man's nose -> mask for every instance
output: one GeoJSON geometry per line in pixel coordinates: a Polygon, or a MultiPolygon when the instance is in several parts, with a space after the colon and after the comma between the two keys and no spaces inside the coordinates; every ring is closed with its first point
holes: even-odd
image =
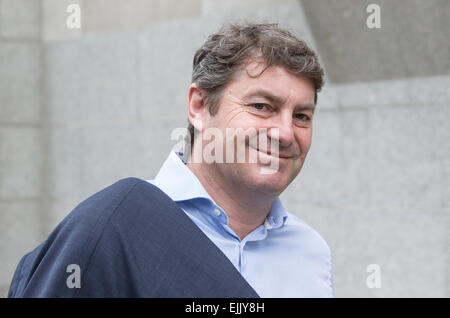
{"type": "Polygon", "coordinates": [[[293,142],[295,137],[294,136],[294,130],[292,117],[285,114],[279,114],[273,121],[270,128],[267,133],[269,138],[278,140],[280,147],[286,147],[290,146],[293,142]]]}

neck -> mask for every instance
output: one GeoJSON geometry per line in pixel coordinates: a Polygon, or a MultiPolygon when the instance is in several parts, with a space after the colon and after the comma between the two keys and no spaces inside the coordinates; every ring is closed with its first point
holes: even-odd
{"type": "Polygon", "coordinates": [[[275,199],[268,195],[248,188],[243,188],[238,184],[230,184],[215,166],[217,164],[195,163],[189,161],[186,166],[194,173],[210,196],[227,214],[229,222],[228,225],[238,236],[241,240],[252,231],[263,224],[271,208],[272,204],[275,199]]]}

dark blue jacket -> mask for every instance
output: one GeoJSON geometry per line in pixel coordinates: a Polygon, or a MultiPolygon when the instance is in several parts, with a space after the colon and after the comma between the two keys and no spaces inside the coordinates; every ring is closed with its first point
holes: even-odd
{"type": "Polygon", "coordinates": [[[259,297],[227,258],[171,199],[155,186],[145,181],[134,178],[127,178],[119,181],[95,194],[78,205],[56,228],[44,242],[21,259],[15,272],[10,288],[9,297],[259,297]],[[79,267],[79,287],[72,284],[67,284],[67,280],[74,282],[72,274],[76,273],[71,264],[79,267]]]}

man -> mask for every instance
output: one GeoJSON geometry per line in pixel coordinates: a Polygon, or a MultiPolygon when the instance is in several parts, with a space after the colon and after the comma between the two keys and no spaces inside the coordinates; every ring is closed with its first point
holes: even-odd
{"type": "Polygon", "coordinates": [[[10,296],[119,297],[333,297],[330,251],[325,241],[311,228],[297,217],[285,211],[278,197],[299,173],[311,145],[312,123],[318,92],[323,84],[323,71],[314,52],[288,32],[273,24],[237,24],[224,26],[219,32],[210,36],[194,56],[192,83],[188,91],[189,140],[185,153],[171,153],[154,180],[125,179],[103,190],[79,205],[58,227],[42,245],[21,260],[11,285],[10,296]],[[209,140],[214,136],[213,148],[209,140]]]}

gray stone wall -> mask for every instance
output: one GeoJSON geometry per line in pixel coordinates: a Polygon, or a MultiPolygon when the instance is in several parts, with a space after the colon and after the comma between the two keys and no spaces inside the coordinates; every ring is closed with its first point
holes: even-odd
{"type": "Polygon", "coordinates": [[[312,1],[276,0],[226,1],[204,0],[177,1],[143,0],[0,0],[0,293],[5,297],[14,270],[21,256],[39,244],[71,209],[83,199],[120,178],[131,176],[147,179],[153,178],[175,142],[170,140],[172,128],[187,126],[186,105],[193,53],[205,38],[225,21],[249,19],[253,21],[277,22],[290,29],[317,49],[326,69],[327,85],[319,97],[311,151],[300,175],[281,196],[286,207],[319,231],[329,244],[333,255],[335,291],[337,297],[385,297],[450,296],[449,241],[450,206],[448,202],[450,191],[450,107],[450,83],[448,25],[448,1],[438,1],[433,5],[417,1],[404,2],[378,1],[382,9],[382,29],[369,31],[365,26],[365,2],[316,0],[312,1]],[[79,3],[82,10],[82,29],[68,29],[65,24],[67,4],[79,3]],[[366,284],[368,264],[378,264],[381,269],[381,288],[369,289],[366,284]],[[420,16],[418,12],[429,13],[419,26],[414,24],[420,16]],[[410,42],[418,43],[421,51],[416,52],[410,42]]]}
{"type": "Polygon", "coordinates": [[[42,45],[40,39],[41,30],[40,25],[40,2],[31,0],[0,0],[0,7],[0,291],[1,295],[6,295],[12,272],[22,254],[36,246],[37,242],[44,238],[41,219],[42,203],[42,192],[44,147],[44,135],[42,121],[42,45]]]}

